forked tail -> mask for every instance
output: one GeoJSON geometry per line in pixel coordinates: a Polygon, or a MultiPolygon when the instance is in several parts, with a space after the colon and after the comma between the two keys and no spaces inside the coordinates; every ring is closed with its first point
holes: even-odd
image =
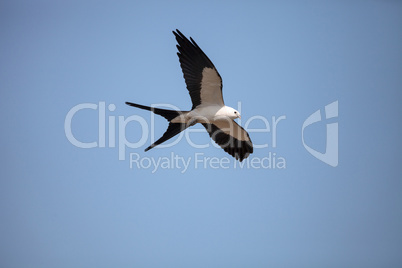
{"type": "Polygon", "coordinates": [[[127,105],[142,109],[151,111],[158,115],[162,116],[169,121],[169,125],[168,128],[161,138],[145,149],[145,151],[147,151],[160,144],[164,142],[178,134],[182,131],[186,129],[188,125],[184,123],[171,123],[170,121],[184,112],[179,111],[157,108],[141,105],[129,102],[126,102],[127,105]]]}

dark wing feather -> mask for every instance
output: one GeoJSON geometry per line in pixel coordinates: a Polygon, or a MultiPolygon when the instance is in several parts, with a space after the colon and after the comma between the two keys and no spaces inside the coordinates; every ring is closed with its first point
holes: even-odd
{"type": "Polygon", "coordinates": [[[191,37],[189,41],[178,29],[177,31],[172,33],[175,35],[177,42],[178,55],[183,74],[193,105],[192,109],[193,109],[203,103],[219,104],[223,105],[222,88],[222,80],[220,76],[212,62],[191,37]]]}
{"type": "Polygon", "coordinates": [[[242,161],[250,155],[253,151],[253,145],[249,136],[247,132],[239,125],[235,121],[231,120],[219,120],[221,121],[216,121],[210,124],[204,123],[203,124],[210,136],[224,151],[228,153],[234,157],[238,160],[242,161]]]}

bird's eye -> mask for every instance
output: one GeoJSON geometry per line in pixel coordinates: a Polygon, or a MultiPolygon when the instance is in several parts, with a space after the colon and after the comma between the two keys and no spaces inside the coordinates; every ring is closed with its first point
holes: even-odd
{"type": "Polygon", "coordinates": [[[235,114],[238,112],[234,111],[234,115],[235,114]]]}

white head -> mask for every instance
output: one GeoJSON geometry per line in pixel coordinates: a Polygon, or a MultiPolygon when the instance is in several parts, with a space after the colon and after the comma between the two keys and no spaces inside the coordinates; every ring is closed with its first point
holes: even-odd
{"type": "Polygon", "coordinates": [[[230,107],[226,106],[226,111],[225,111],[227,116],[232,119],[241,118],[241,117],[240,113],[236,110],[230,107]]]}

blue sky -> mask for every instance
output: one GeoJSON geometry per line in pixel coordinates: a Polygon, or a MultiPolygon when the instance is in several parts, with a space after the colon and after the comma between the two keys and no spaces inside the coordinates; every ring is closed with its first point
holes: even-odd
{"type": "MultiPolygon", "coordinates": [[[[3,1],[0,5],[0,109],[2,113],[0,203],[1,222],[0,263],[2,267],[393,267],[401,265],[402,231],[401,126],[402,50],[402,4],[396,1],[286,2],[225,2],[91,1],[3,1]],[[241,101],[242,125],[255,116],[266,119],[271,125],[271,132],[249,132],[254,144],[269,144],[264,148],[256,148],[250,159],[267,161],[269,155],[284,159],[286,167],[239,166],[222,150],[212,146],[206,133],[191,133],[192,140],[210,145],[203,149],[195,148],[184,139],[171,147],[143,151],[152,141],[143,135],[141,124],[134,121],[122,129],[119,120],[135,115],[144,119],[148,127],[152,119],[148,112],[125,106],[125,100],[143,104],[172,104],[184,110],[192,108],[179,65],[172,30],[177,29],[194,39],[214,63],[223,78],[225,104],[236,108],[241,101]],[[106,121],[106,147],[86,149],[75,147],[65,136],[65,119],[70,110],[80,104],[96,105],[97,110],[85,109],[75,113],[71,126],[74,137],[81,142],[99,142],[99,109],[103,102],[106,108],[105,119],[115,120],[115,148],[108,144],[110,121],[106,121]],[[321,110],[322,120],[305,129],[305,143],[316,151],[325,153],[327,124],[338,124],[339,163],[335,168],[314,157],[302,146],[302,127],[305,120],[317,110],[321,110]],[[187,170],[177,167],[152,169],[151,160],[170,158],[172,154],[190,162],[187,170]],[[125,148],[125,160],[119,160],[119,135],[134,143],[144,138],[146,143],[138,148],[125,148]],[[195,167],[196,153],[202,158],[229,159],[229,164],[219,168],[206,161],[195,167]],[[338,117],[326,119],[323,107],[338,100],[338,117]],[[275,148],[273,142],[272,118],[286,117],[277,126],[275,148]],[[143,167],[130,166],[129,153],[143,160],[143,167]]],[[[161,136],[168,124],[163,118],[155,118],[155,138],[161,136]]],[[[250,122],[248,128],[264,129],[263,119],[250,122]]]]}

